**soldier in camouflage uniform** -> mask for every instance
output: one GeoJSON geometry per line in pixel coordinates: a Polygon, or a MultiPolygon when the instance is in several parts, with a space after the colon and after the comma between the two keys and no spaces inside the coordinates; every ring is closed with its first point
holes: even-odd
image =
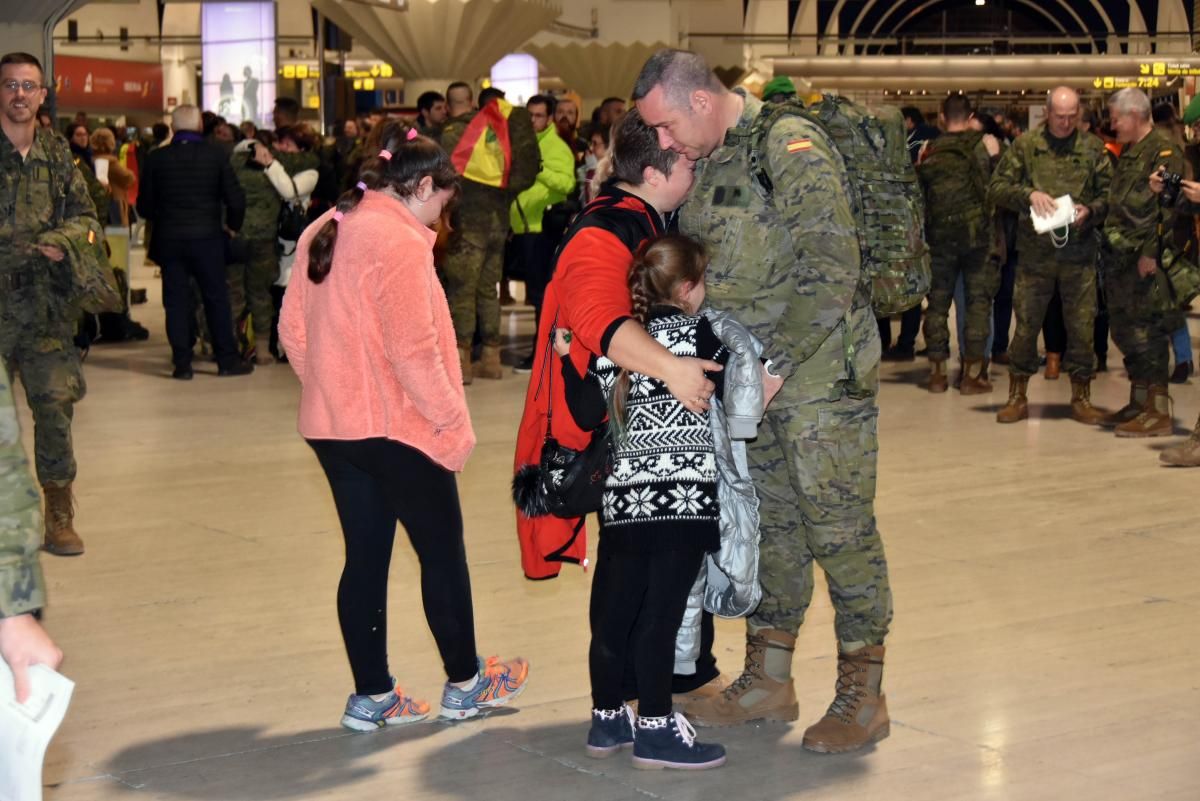
{"type": "Polygon", "coordinates": [[[271,364],[274,360],[268,348],[275,311],[270,289],[279,276],[278,222],[282,201],[267,175],[269,171],[282,172],[289,176],[306,169],[315,169],[319,164],[319,155],[311,152],[284,154],[273,151],[255,140],[247,140],[236,147],[231,158],[231,164],[246,197],[246,211],[244,223],[237,235],[246,257],[244,263],[229,264],[227,269],[232,317],[239,331],[243,315],[249,310],[255,341],[255,360],[260,365],[271,364]]]}
{"type": "Polygon", "coordinates": [[[1110,100],[1110,116],[1119,142],[1125,145],[1112,177],[1101,259],[1113,338],[1122,352],[1131,387],[1129,403],[1103,421],[1106,427],[1113,427],[1118,437],[1170,436],[1173,427],[1168,391],[1170,334],[1184,324],[1183,314],[1170,297],[1159,261],[1169,240],[1175,209],[1162,208],[1150,186],[1150,175],[1163,171],[1182,175],[1184,163],[1182,150],[1152,124],[1150,101],[1142,91],[1130,88],[1115,93],[1110,100]]]}
{"type": "Polygon", "coordinates": [[[697,160],[695,186],[680,216],[680,230],[704,242],[711,257],[706,278],[708,304],[733,314],[764,342],[769,371],[786,377],[749,449],[750,468],[761,504],[760,580],[765,594],[761,605],[748,620],[746,671],[723,692],[688,703],[686,713],[701,725],[728,725],[763,719],[791,721],[799,716],[791,675],[795,639],[812,597],[814,559],[825,572],[834,608],[839,657],[836,697],[825,717],[805,732],[804,747],[817,752],[848,752],[887,735],[889,723],[881,685],[885,638],[893,614],[885,553],[874,517],[877,449],[879,335],[871,305],[869,280],[863,271],[844,164],[820,127],[799,116],[782,116],[766,134],[766,168],[774,189],[770,198],[759,191],[750,160],[751,129],[764,104],[741,90],[727,92],[698,54],[666,50],[655,53],[643,68],[632,95],[646,123],[658,129],[660,145],[697,160]]]}
{"type": "Polygon", "coordinates": [[[959,275],[964,279],[965,319],[961,394],[968,395],[992,391],[985,368],[985,348],[989,334],[991,304],[999,287],[999,266],[988,258],[992,228],[986,194],[991,172],[991,158],[982,132],[970,130],[971,102],[963,95],[950,95],[943,103],[942,119],[946,132],[929,142],[917,170],[926,204],[926,236],[932,258],[932,280],[924,330],[930,364],[929,392],[948,391],[946,364],[950,356],[948,316],[959,275]]]}
{"type": "Polygon", "coordinates": [[[0,287],[0,348],[9,374],[19,371],[35,423],[35,456],[37,475],[45,494],[45,549],[61,556],[82,554],[84,545],[73,527],[72,484],[77,474],[70,431],[74,406],[86,392],[79,353],[73,343],[79,311],[72,301],[72,266],[68,255],[80,241],[94,242],[99,227],[85,181],[74,166],[67,143],[45,130],[37,130],[35,112],[46,96],[40,64],[29,54],[11,53],[0,59],[0,193],[0,287]]]}
{"type": "Polygon", "coordinates": [[[0,658],[13,670],[18,703],[28,697],[27,667],[40,663],[56,668],[61,661],[62,654],[42,629],[34,616],[45,604],[45,584],[37,555],[42,524],[37,493],[30,478],[27,460],[21,445],[19,424],[11,384],[5,375],[0,374],[0,658]]]}
{"type": "MultiPolygon", "coordinates": [[[[518,193],[532,186],[540,169],[540,150],[529,112],[525,108],[512,107],[501,97],[485,102],[481,92],[481,104],[496,103],[506,110],[510,152],[507,183],[502,186],[490,186],[465,177],[460,180],[461,196],[455,212],[443,269],[447,294],[456,333],[465,383],[471,383],[473,377],[500,379],[503,375],[500,359],[500,311],[498,287],[502,272],[504,248],[508,232],[508,209],[518,193]],[[471,351],[478,323],[483,347],[480,362],[471,369],[471,351]]],[[[481,111],[472,111],[448,120],[441,136],[442,147],[452,156],[469,125],[481,111]]],[[[486,146],[499,152],[500,146],[493,132],[488,128],[486,146]]]]}
{"type": "Polygon", "coordinates": [[[1017,262],[1013,304],[1017,327],[1010,346],[1010,384],[1007,404],[996,414],[998,423],[1013,423],[1028,418],[1027,390],[1029,378],[1038,371],[1037,339],[1056,286],[1062,298],[1069,343],[1064,362],[1072,381],[1071,415],[1076,421],[1099,426],[1106,414],[1091,404],[1090,385],[1095,373],[1094,326],[1097,306],[1096,263],[1098,240],[1095,230],[1104,220],[1108,207],[1108,191],[1112,170],[1101,139],[1078,131],[1079,99],[1075,91],[1061,86],[1048,96],[1046,124],[1017,138],[1002,156],[990,183],[989,199],[995,206],[1018,213],[1017,262]],[[1066,243],[1060,248],[1050,234],[1036,234],[1031,221],[1030,208],[1045,216],[1054,213],[1054,198],[1068,194],[1075,204],[1077,219],[1064,235],[1066,243]]]}

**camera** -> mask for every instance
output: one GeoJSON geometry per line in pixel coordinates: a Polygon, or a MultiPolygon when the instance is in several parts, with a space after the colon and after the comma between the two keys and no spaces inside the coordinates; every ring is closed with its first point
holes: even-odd
{"type": "Polygon", "coordinates": [[[1163,187],[1162,191],[1159,195],[1159,205],[1163,207],[1172,208],[1176,205],[1181,189],[1181,182],[1183,178],[1182,174],[1167,172],[1164,170],[1161,174],[1161,178],[1163,182],[1163,187]]]}

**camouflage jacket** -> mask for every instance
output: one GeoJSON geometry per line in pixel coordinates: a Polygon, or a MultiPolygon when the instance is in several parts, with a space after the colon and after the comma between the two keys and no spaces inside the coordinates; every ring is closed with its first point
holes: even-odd
{"type": "Polygon", "coordinates": [[[42,522],[39,497],[30,474],[27,460],[21,444],[20,429],[10,380],[4,371],[0,371],[0,617],[10,617],[35,611],[45,606],[45,586],[38,556],[42,533],[42,522]]]}
{"type": "Polygon", "coordinates": [[[992,163],[981,133],[969,131],[947,132],[929,142],[916,169],[925,202],[926,237],[932,248],[972,249],[988,245],[991,230],[989,208],[987,202],[987,185],[991,175],[992,163]]]}
{"type": "Polygon", "coordinates": [[[1103,222],[1108,209],[1108,190],[1112,175],[1111,163],[1100,139],[1077,131],[1064,147],[1055,147],[1043,126],[1019,136],[1004,153],[993,174],[989,189],[989,201],[1018,215],[1016,248],[1022,267],[1031,268],[1063,262],[1074,264],[1094,264],[1096,256],[1096,237],[1088,233],[1103,222]],[[1059,250],[1055,248],[1049,234],[1038,235],[1032,227],[1029,195],[1037,189],[1055,198],[1069,194],[1077,205],[1086,205],[1091,213],[1082,230],[1071,228],[1067,245],[1059,250]]]}
{"type": "Polygon", "coordinates": [[[1109,248],[1117,254],[1157,257],[1160,235],[1166,237],[1165,244],[1170,244],[1170,232],[1176,210],[1160,208],[1158,196],[1151,191],[1149,185],[1149,176],[1164,166],[1167,172],[1183,174],[1184,158],[1181,148],[1155,128],[1141,140],[1126,147],[1117,162],[1110,188],[1108,214],[1104,224],[1104,237],[1109,248]]]}
{"type": "Polygon", "coordinates": [[[77,317],[71,301],[74,292],[71,257],[55,263],[39,253],[38,245],[52,245],[69,254],[80,251],[81,243],[93,242],[100,225],[84,178],[75,167],[67,143],[40,129],[25,159],[0,130],[0,331],[1,347],[6,348],[17,335],[71,339],[77,317]]]}
{"type": "MultiPolygon", "coordinates": [[[[267,176],[265,169],[250,165],[252,153],[246,141],[236,147],[231,158],[233,169],[246,197],[246,208],[245,219],[238,235],[247,239],[275,241],[282,200],[267,176]]],[[[315,169],[320,165],[319,155],[310,152],[289,154],[271,151],[275,161],[290,175],[306,169],[315,169]]]]}
{"type": "Polygon", "coordinates": [[[711,260],[706,274],[707,304],[740,320],[764,345],[764,354],[787,379],[775,404],[806,403],[874,393],[881,345],[860,256],[857,227],[849,201],[847,177],[841,157],[820,128],[802,117],[783,117],[772,126],[766,140],[767,170],[775,189],[768,198],[760,192],[750,162],[752,124],[762,108],[762,101],[743,94],[746,105],[736,125],[727,131],[722,145],[696,164],[696,181],[680,216],[680,231],[704,242],[711,260]]]}

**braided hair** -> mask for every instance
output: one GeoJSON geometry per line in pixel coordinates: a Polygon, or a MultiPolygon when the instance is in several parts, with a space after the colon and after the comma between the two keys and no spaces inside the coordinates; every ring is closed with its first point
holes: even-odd
{"type": "MultiPolygon", "coordinates": [[[[632,316],[643,327],[647,326],[652,306],[662,304],[675,304],[678,292],[684,283],[699,283],[703,278],[708,260],[703,244],[681,234],[667,234],[643,243],[636,253],[628,277],[628,283],[632,304],[632,316]]],[[[626,425],[626,406],[630,390],[629,370],[620,369],[610,399],[609,415],[617,442],[623,439],[626,425]]]]}
{"type": "Polygon", "coordinates": [[[340,219],[353,211],[362,200],[367,189],[378,191],[387,189],[402,198],[413,196],[423,178],[430,177],[435,189],[457,188],[458,176],[448,156],[439,145],[429,138],[410,134],[413,129],[403,122],[394,120],[383,123],[380,137],[381,151],[363,161],[357,184],[338,198],[335,215],[327,220],[310,242],[307,272],[313,283],[319,284],[327,277],[332,267],[333,255],[337,240],[340,219]]]}

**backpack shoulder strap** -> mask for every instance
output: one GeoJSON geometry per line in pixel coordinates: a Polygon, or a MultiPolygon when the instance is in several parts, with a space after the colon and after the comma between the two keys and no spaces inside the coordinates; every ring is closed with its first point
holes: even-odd
{"type": "Polygon", "coordinates": [[[767,169],[768,160],[767,141],[771,130],[781,118],[795,116],[802,117],[817,126],[820,130],[825,131],[825,126],[817,115],[802,102],[797,99],[792,99],[777,103],[764,104],[761,111],[752,123],[749,138],[750,147],[749,160],[754,182],[766,200],[769,200],[775,187],[767,169]]]}

